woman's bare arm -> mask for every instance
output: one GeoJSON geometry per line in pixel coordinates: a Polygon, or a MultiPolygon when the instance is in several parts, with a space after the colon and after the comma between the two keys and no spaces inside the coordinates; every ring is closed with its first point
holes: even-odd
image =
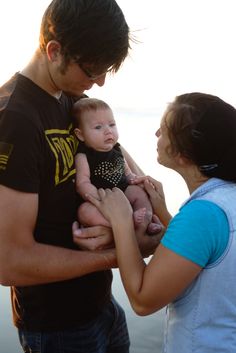
{"type": "Polygon", "coordinates": [[[150,262],[147,264],[143,261],[143,257],[139,248],[132,220],[132,209],[129,203],[120,190],[116,188],[112,190],[108,190],[99,189],[100,201],[91,197],[90,199],[98,208],[110,222],[113,230],[116,247],[118,265],[123,283],[131,304],[136,313],[140,315],[148,315],[160,309],[175,299],[195,278],[201,270],[201,267],[169,250],[160,244],[156,249],[150,262]]]}

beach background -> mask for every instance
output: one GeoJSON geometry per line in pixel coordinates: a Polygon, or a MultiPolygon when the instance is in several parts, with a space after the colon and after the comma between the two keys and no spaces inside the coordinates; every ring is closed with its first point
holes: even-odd
{"type": "MultiPolygon", "coordinates": [[[[170,211],[174,214],[188,194],[183,181],[176,173],[157,164],[156,159],[156,140],[155,133],[159,125],[161,117],[168,103],[177,95],[185,92],[200,91],[218,95],[235,106],[236,102],[235,90],[236,76],[235,62],[236,58],[235,36],[236,31],[235,12],[235,0],[145,0],[118,0],[131,29],[132,36],[136,38],[129,56],[117,74],[107,78],[106,86],[100,88],[94,87],[88,94],[105,100],[113,109],[119,130],[121,143],[133,157],[145,173],[162,181],[170,211]]],[[[50,2],[49,0],[10,0],[6,1],[0,0],[0,85],[28,62],[37,46],[40,21],[44,10],[50,2]]],[[[113,289],[115,296],[125,309],[131,338],[131,353],[143,353],[160,352],[162,343],[164,310],[147,317],[139,317],[133,313],[123,289],[118,271],[114,270],[113,289]]],[[[0,353],[15,353],[20,352],[16,330],[12,325],[9,288],[0,286],[0,353]]]]}

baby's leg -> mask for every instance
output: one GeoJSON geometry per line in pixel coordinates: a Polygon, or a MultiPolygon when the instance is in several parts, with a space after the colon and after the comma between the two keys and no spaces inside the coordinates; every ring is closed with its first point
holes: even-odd
{"type": "Polygon", "coordinates": [[[131,204],[134,212],[134,219],[137,224],[138,225],[143,222],[147,225],[151,222],[152,218],[152,207],[148,197],[144,189],[137,185],[130,185],[126,188],[125,193],[126,197],[127,197],[131,204]]]}
{"type": "Polygon", "coordinates": [[[110,225],[109,223],[103,216],[95,206],[88,202],[84,202],[78,209],[77,214],[79,222],[80,223],[85,226],[92,226],[101,225],[105,226],[110,227],[110,225]]]}
{"type": "Polygon", "coordinates": [[[147,213],[146,208],[141,208],[137,209],[137,210],[133,212],[133,216],[135,225],[137,226],[143,223],[146,223],[147,215],[147,213]]]}
{"type": "Polygon", "coordinates": [[[149,199],[147,194],[144,189],[137,185],[129,185],[125,191],[125,195],[129,200],[133,208],[134,214],[134,223],[136,227],[143,226],[148,230],[146,231],[150,234],[155,234],[159,232],[160,230],[160,225],[154,222],[152,222],[153,213],[152,206],[149,199]]]}

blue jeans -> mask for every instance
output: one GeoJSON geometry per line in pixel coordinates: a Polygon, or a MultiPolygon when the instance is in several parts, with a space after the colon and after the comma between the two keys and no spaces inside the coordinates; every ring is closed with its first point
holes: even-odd
{"type": "Polygon", "coordinates": [[[124,311],[117,302],[113,298],[110,302],[104,309],[98,317],[86,324],[80,326],[73,329],[53,332],[31,332],[19,329],[19,337],[24,353],[129,353],[129,336],[124,311]]]}

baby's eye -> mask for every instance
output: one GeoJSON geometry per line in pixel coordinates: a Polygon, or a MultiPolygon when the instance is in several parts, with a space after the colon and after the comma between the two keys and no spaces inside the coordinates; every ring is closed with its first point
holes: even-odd
{"type": "Polygon", "coordinates": [[[109,126],[112,127],[116,126],[116,124],[114,123],[110,123],[109,126]]]}
{"type": "Polygon", "coordinates": [[[96,131],[97,130],[100,130],[101,129],[101,125],[99,125],[95,126],[96,131]]]}

